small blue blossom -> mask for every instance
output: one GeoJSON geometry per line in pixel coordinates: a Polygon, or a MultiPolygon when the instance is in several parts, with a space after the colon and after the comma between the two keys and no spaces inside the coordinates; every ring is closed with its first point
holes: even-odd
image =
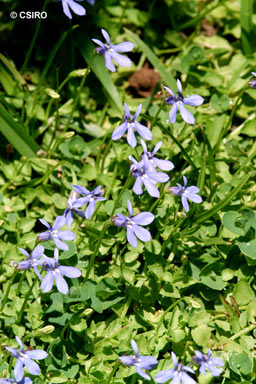
{"type": "Polygon", "coordinates": [[[152,223],[154,219],[154,215],[149,212],[143,212],[136,215],[132,217],[132,206],[129,200],[127,200],[127,205],[129,216],[124,216],[123,214],[117,213],[117,215],[113,217],[113,221],[115,225],[122,227],[126,227],[127,231],[127,240],[133,248],[137,248],[137,240],[136,236],[142,241],[150,241],[151,237],[150,232],[144,228],[139,227],[142,225],[147,225],[152,223]]]}
{"type": "Polygon", "coordinates": [[[44,257],[44,248],[42,245],[38,245],[33,250],[31,255],[24,249],[23,248],[19,248],[19,249],[27,258],[27,260],[22,261],[18,263],[17,268],[17,269],[22,270],[26,270],[32,268],[33,268],[37,276],[41,279],[42,279],[37,267],[42,265],[44,261],[42,257],[43,255],[44,257]]]}
{"type": "Polygon", "coordinates": [[[147,171],[145,162],[141,163],[137,162],[132,156],[129,156],[129,158],[133,163],[130,168],[130,172],[131,170],[133,177],[137,178],[136,179],[136,180],[133,187],[133,192],[137,194],[138,195],[143,193],[142,186],[144,184],[147,191],[151,196],[158,198],[160,197],[160,193],[158,189],[155,185],[157,182],[164,183],[168,181],[169,180],[169,176],[162,172],[155,172],[157,171],[151,172],[147,171]]]}
{"type": "Polygon", "coordinates": [[[63,214],[66,219],[66,223],[69,228],[70,228],[74,220],[74,213],[75,213],[79,216],[84,218],[85,216],[85,215],[84,211],[77,209],[74,206],[74,204],[78,198],[79,195],[74,191],[71,191],[70,195],[68,199],[68,207],[65,209],[64,214],[63,214]]]}
{"type": "Polygon", "coordinates": [[[101,190],[101,186],[96,187],[93,191],[90,191],[84,187],[83,187],[79,185],[73,185],[73,189],[78,193],[85,196],[86,197],[79,198],[71,205],[74,207],[80,207],[88,203],[89,203],[85,211],[85,216],[88,220],[91,217],[94,211],[95,207],[95,202],[98,201],[102,201],[106,200],[106,198],[101,196],[103,195],[103,191],[101,190]]]}
{"type": "Polygon", "coordinates": [[[102,29],[101,30],[102,34],[106,41],[106,44],[102,43],[100,40],[96,39],[92,39],[93,42],[99,45],[100,46],[96,49],[98,53],[104,55],[106,68],[107,67],[110,71],[115,72],[116,70],[115,66],[113,63],[112,58],[119,66],[130,67],[131,65],[131,60],[127,57],[119,54],[118,52],[127,52],[131,51],[134,47],[134,44],[131,42],[124,42],[120,44],[116,45],[111,45],[110,39],[109,35],[106,30],[102,29]]]}
{"type": "Polygon", "coordinates": [[[214,357],[210,358],[212,352],[209,348],[207,355],[202,354],[201,352],[196,350],[194,359],[195,363],[200,365],[200,366],[199,370],[201,374],[206,375],[206,371],[207,369],[211,372],[213,376],[219,376],[222,371],[222,369],[221,368],[217,368],[217,366],[221,366],[220,367],[224,366],[224,362],[220,359],[214,357]]]}
{"type": "MultiPolygon", "coordinates": [[[[256,89],[256,78],[254,80],[253,78],[250,82],[249,80],[249,85],[254,89],[256,89]]],[[[256,72],[251,72],[254,77],[256,77],[256,72]]]]}
{"type": "Polygon", "coordinates": [[[15,379],[9,378],[0,379],[0,384],[11,384],[9,383],[16,384],[31,384],[33,382],[31,378],[27,377],[24,377],[22,380],[17,382],[15,379]]]}
{"type": "Polygon", "coordinates": [[[68,245],[62,241],[60,240],[64,240],[69,241],[74,239],[75,238],[75,234],[69,230],[65,231],[60,231],[58,230],[66,224],[66,218],[63,216],[58,216],[55,220],[53,225],[51,229],[50,225],[43,219],[39,219],[43,225],[45,225],[48,229],[48,230],[38,235],[39,240],[43,241],[47,241],[51,239],[52,239],[57,247],[65,251],[69,249],[68,245]]]}
{"type": "Polygon", "coordinates": [[[138,347],[137,343],[133,340],[131,340],[131,345],[135,355],[125,356],[119,357],[119,359],[124,365],[129,366],[135,366],[136,372],[143,378],[147,380],[150,380],[150,376],[144,371],[148,370],[152,370],[158,363],[157,359],[152,356],[143,356],[139,355],[138,347]]]}
{"type": "Polygon", "coordinates": [[[63,266],[59,265],[59,252],[57,248],[55,248],[54,253],[54,258],[50,258],[46,256],[44,257],[45,263],[42,265],[47,273],[43,279],[41,284],[41,288],[43,292],[47,292],[51,291],[53,284],[54,280],[55,280],[58,291],[63,294],[68,294],[68,286],[65,280],[62,275],[71,278],[77,278],[81,276],[81,271],[77,268],[69,266],[63,266]]]}
{"type": "MultiPolygon", "coordinates": [[[[40,369],[39,365],[32,360],[33,359],[39,360],[44,359],[49,355],[44,351],[39,349],[33,350],[26,350],[25,352],[24,346],[21,340],[18,336],[16,336],[16,340],[19,345],[21,348],[20,350],[9,347],[6,347],[6,348],[17,361],[14,370],[14,375],[15,379],[18,383],[23,380],[24,374],[24,365],[29,372],[34,375],[40,375],[40,369]]],[[[25,384],[29,383],[29,381],[24,380],[25,384]]]]}
{"type": "Polygon", "coordinates": [[[75,0],[62,0],[62,3],[63,11],[68,18],[71,19],[72,19],[72,15],[69,8],[76,14],[80,16],[84,16],[86,13],[86,9],[79,4],[78,4],[75,2],[80,0],[73,1],[75,0]]]}
{"type": "Polygon", "coordinates": [[[156,167],[160,168],[161,170],[168,171],[172,170],[174,168],[174,164],[171,162],[172,161],[159,159],[154,156],[156,152],[161,148],[162,142],[158,142],[152,152],[149,152],[145,143],[142,139],[141,144],[143,148],[144,153],[142,155],[142,160],[139,162],[142,167],[145,164],[146,169],[150,172],[156,172],[156,167]]]}
{"type": "Polygon", "coordinates": [[[194,124],[195,120],[192,114],[185,108],[184,104],[188,105],[197,106],[201,105],[204,101],[204,100],[201,96],[197,95],[193,95],[186,98],[183,97],[182,90],[182,86],[180,80],[177,80],[178,95],[175,95],[173,91],[167,87],[165,85],[164,88],[172,95],[165,99],[167,105],[172,105],[172,107],[170,111],[169,112],[169,118],[171,123],[175,123],[176,121],[176,116],[178,108],[184,121],[188,123],[189,124],[194,124]]]}
{"type": "Polygon", "coordinates": [[[175,195],[177,195],[181,196],[182,204],[186,212],[190,211],[189,210],[189,205],[187,199],[191,201],[196,203],[200,203],[202,202],[202,198],[197,194],[200,190],[198,187],[194,186],[187,187],[187,179],[184,175],[183,178],[184,184],[183,188],[179,183],[177,183],[178,187],[170,187],[171,192],[175,195]]]}
{"type": "Polygon", "coordinates": [[[123,123],[115,129],[112,135],[112,140],[117,140],[121,138],[128,129],[127,140],[128,144],[133,148],[137,145],[137,141],[134,132],[134,130],[136,130],[140,136],[144,138],[146,140],[152,140],[152,134],[150,130],[145,126],[136,121],[141,111],[142,105],[142,104],[139,105],[134,116],[131,115],[128,107],[126,103],[124,103],[125,112],[124,119],[124,123],[123,123]]]}
{"type": "Polygon", "coordinates": [[[155,381],[158,383],[164,383],[172,379],[169,383],[172,384],[181,384],[179,383],[188,384],[196,384],[196,381],[189,376],[186,372],[187,371],[191,373],[195,373],[193,369],[178,362],[177,358],[174,352],[171,353],[171,354],[174,366],[174,368],[172,369],[160,371],[155,377],[155,381]]]}

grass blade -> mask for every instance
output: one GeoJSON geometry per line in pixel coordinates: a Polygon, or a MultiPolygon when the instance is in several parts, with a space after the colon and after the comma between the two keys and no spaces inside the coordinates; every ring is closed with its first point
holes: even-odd
{"type": "Polygon", "coordinates": [[[38,144],[27,134],[22,125],[15,121],[5,108],[0,104],[0,131],[21,155],[28,157],[36,157],[36,153],[40,148],[38,144]]]}
{"type": "MultiPolygon", "coordinates": [[[[101,83],[104,88],[107,97],[111,106],[119,113],[123,113],[123,105],[118,91],[112,80],[110,75],[107,69],[106,70],[104,59],[98,55],[93,61],[91,68],[93,72],[101,83]]],[[[78,37],[78,46],[83,57],[88,65],[91,60],[94,54],[95,47],[89,38],[85,33],[83,34],[80,33],[78,37]]]]}
{"type": "Polygon", "coordinates": [[[253,15],[253,0],[242,0],[241,3],[240,21],[241,29],[241,33],[242,47],[245,54],[249,54],[253,52],[254,52],[255,40],[254,38],[252,17],[253,15]]]}
{"type": "Polygon", "coordinates": [[[149,47],[140,39],[138,35],[134,33],[127,29],[125,29],[126,34],[128,38],[132,40],[137,45],[146,56],[147,58],[151,63],[154,68],[158,71],[166,85],[172,89],[176,90],[176,82],[174,78],[171,73],[167,71],[159,59],[149,47]]]}

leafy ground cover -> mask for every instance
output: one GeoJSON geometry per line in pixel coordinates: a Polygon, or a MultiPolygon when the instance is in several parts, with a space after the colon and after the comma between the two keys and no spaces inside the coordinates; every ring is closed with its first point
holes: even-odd
{"type": "Polygon", "coordinates": [[[69,1],[31,3],[5,0],[2,4],[0,71],[0,144],[1,148],[0,199],[1,268],[0,281],[0,312],[1,330],[0,383],[76,383],[133,384],[142,382],[183,384],[236,383],[255,383],[256,294],[256,219],[255,158],[256,154],[255,83],[255,6],[252,0],[176,1],[100,0],[76,3],[69,1]],[[10,18],[10,12],[46,11],[48,17],[37,19],[10,18]]]}

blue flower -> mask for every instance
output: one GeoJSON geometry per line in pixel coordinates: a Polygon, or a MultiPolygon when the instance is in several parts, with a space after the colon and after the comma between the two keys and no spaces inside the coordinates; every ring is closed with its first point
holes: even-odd
{"type": "Polygon", "coordinates": [[[68,18],[71,19],[72,19],[72,15],[69,8],[76,14],[80,16],[84,16],[86,13],[86,9],[79,4],[75,3],[77,2],[75,1],[82,1],[80,0],[73,1],[75,0],[62,0],[62,3],[63,11],[68,18]]]}
{"type": "Polygon", "coordinates": [[[152,134],[150,130],[149,129],[138,122],[136,120],[141,112],[142,104],[139,105],[134,116],[131,115],[128,107],[126,103],[124,103],[125,112],[124,119],[124,123],[123,123],[115,129],[112,135],[112,140],[117,140],[121,138],[128,129],[127,141],[130,146],[134,148],[137,144],[136,138],[134,132],[135,129],[139,134],[142,137],[146,140],[152,140],[152,134]]]}
{"type": "Polygon", "coordinates": [[[57,247],[65,251],[69,249],[68,245],[62,241],[60,240],[65,240],[69,241],[74,239],[75,238],[75,234],[69,230],[65,231],[60,231],[58,230],[66,224],[66,218],[63,216],[58,216],[55,220],[53,225],[51,229],[50,225],[43,219],[39,219],[43,225],[45,225],[48,229],[48,230],[38,235],[39,240],[43,241],[47,241],[51,239],[52,239],[57,247]]]}
{"type": "Polygon", "coordinates": [[[149,212],[143,212],[136,215],[132,217],[132,206],[129,200],[127,200],[127,205],[129,216],[124,216],[123,214],[117,213],[117,215],[113,217],[113,222],[114,220],[115,225],[122,227],[126,227],[127,231],[127,240],[133,248],[137,248],[137,240],[136,236],[142,241],[150,241],[151,237],[150,232],[146,229],[139,227],[142,225],[147,225],[153,222],[154,218],[153,214],[149,212]]]}
{"type": "Polygon", "coordinates": [[[171,378],[170,384],[181,384],[179,383],[188,384],[196,384],[196,381],[189,376],[186,372],[187,371],[191,373],[195,373],[193,369],[178,362],[177,358],[174,352],[171,353],[171,354],[174,366],[174,368],[172,369],[160,371],[155,377],[155,381],[158,383],[164,383],[170,380],[171,378]]]}
{"type": "Polygon", "coordinates": [[[9,383],[18,384],[32,384],[32,379],[28,377],[26,377],[21,380],[22,381],[17,382],[15,379],[9,378],[0,379],[0,384],[11,384],[9,383]]]}
{"type": "Polygon", "coordinates": [[[136,370],[136,371],[139,375],[147,380],[150,380],[150,376],[144,371],[153,369],[157,364],[158,363],[157,359],[152,356],[143,356],[139,355],[138,347],[136,342],[133,340],[131,340],[131,345],[133,350],[135,354],[135,356],[125,356],[119,357],[119,359],[124,365],[129,366],[135,366],[136,370]]]}
{"type": "Polygon", "coordinates": [[[85,211],[85,216],[88,220],[91,217],[94,211],[95,207],[95,202],[98,201],[103,201],[107,199],[103,197],[102,198],[103,192],[101,189],[101,186],[96,187],[93,191],[90,191],[84,187],[83,187],[79,185],[73,185],[73,189],[78,193],[82,195],[85,195],[86,197],[79,198],[71,205],[74,207],[80,207],[88,203],[89,203],[85,211]]]}
{"type": "Polygon", "coordinates": [[[169,171],[173,169],[175,165],[171,162],[172,161],[159,159],[154,156],[156,152],[161,148],[162,142],[158,142],[152,152],[149,152],[145,143],[142,139],[141,143],[144,152],[142,156],[142,160],[139,162],[142,167],[145,164],[146,169],[150,172],[156,172],[156,168],[154,167],[157,167],[165,171],[169,171]]]}
{"type": "Polygon", "coordinates": [[[59,257],[59,252],[57,248],[55,248],[54,253],[54,258],[44,257],[45,262],[43,266],[47,273],[43,279],[41,284],[41,288],[43,292],[47,292],[51,291],[53,284],[54,280],[55,280],[58,291],[63,294],[68,294],[68,286],[65,280],[62,275],[71,278],[77,278],[81,276],[81,272],[78,268],[67,266],[63,266],[59,265],[58,261],[59,257]]]}
{"type": "Polygon", "coordinates": [[[169,180],[169,176],[162,172],[151,172],[147,171],[145,162],[141,163],[137,162],[132,156],[129,156],[129,158],[133,163],[130,168],[132,174],[136,179],[136,180],[133,187],[133,192],[137,194],[138,195],[143,193],[142,186],[144,184],[147,191],[151,196],[158,198],[160,197],[160,193],[158,189],[154,184],[158,182],[163,183],[167,182],[169,180]]]}
{"type": "Polygon", "coordinates": [[[73,191],[72,190],[68,199],[68,206],[65,210],[64,212],[64,216],[66,219],[66,223],[69,228],[70,228],[74,220],[74,213],[81,217],[85,217],[85,215],[84,211],[77,209],[74,206],[74,204],[78,198],[79,195],[75,192],[73,191]]]}
{"type": "Polygon", "coordinates": [[[221,359],[213,357],[214,358],[210,358],[212,352],[209,348],[207,355],[205,355],[200,352],[196,350],[194,359],[195,363],[200,365],[200,366],[199,370],[201,374],[206,375],[206,371],[207,369],[211,372],[213,376],[219,376],[222,370],[221,368],[216,368],[216,366],[224,366],[224,362],[221,359]]]}
{"type": "Polygon", "coordinates": [[[37,267],[42,265],[44,262],[43,258],[41,258],[44,254],[44,248],[42,245],[38,245],[33,250],[31,255],[25,250],[23,248],[19,248],[19,249],[27,258],[27,260],[22,261],[18,263],[17,268],[20,270],[26,270],[32,268],[33,268],[35,272],[40,279],[42,279],[37,267]]]}
{"type": "Polygon", "coordinates": [[[198,187],[194,186],[187,187],[187,179],[184,175],[183,178],[184,184],[183,188],[179,183],[177,183],[178,187],[170,187],[171,192],[175,195],[179,195],[181,196],[182,204],[186,212],[190,211],[189,210],[189,205],[187,199],[188,199],[193,202],[197,203],[201,203],[202,202],[202,198],[197,194],[200,190],[198,187]]]}
{"type": "MultiPolygon", "coordinates": [[[[250,82],[249,80],[249,85],[254,89],[256,89],[256,78],[254,80],[253,78],[250,82]]],[[[256,77],[256,72],[251,72],[254,77],[256,77]]]]}
{"type": "MultiPolygon", "coordinates": [[[[49,355],[44,351],[39,349],[33,350],[26,350],[25,352],[23,344],[21,340],[18,336],[16,336],[16,340],[19,345],[21,348],[20,350],[8,347],[5,348],[17,359],[17,361],[14,370],[14,376],[16,381],[18,382],[22,381],[22,380],[24,376],[24,365],[29,372],[34,375],[40,375],[40,369],[39,365],[32,360],[33,359],[39,360],[44,359],[49,355]]],[[[30,382],[25,380],[25,384],[29,383],[30,382]]]]}
{"type": "Polygon", "coordinates": [[[169,112],[169,118],[171,123],[175,123],[176,119],[177,110],[180,109],[179,110],[184,121],[188,123],[189,124],[194,124],[195,120],[192,114],[185,108],[184,104],[188,105],[197,106],[201,105],[204,101],[204,100],[201,96],[197,95],[193,95],[189,97],[185,98],[183,97],[182,92],[182,86],[180,80],[177,80],[178,95],[175,95],[173,91],[167,87],[165,85],[164,88],[172,95],[165,99],[167,105],[172,105],[172,107],[170,111],[169,112]]]}
{"type": "Polygon", "coordinates": [[[134,44],[131,42],[124,42],[120,44],[116,45],[111,45],[109,34],[103,29],[101,29],[102,34],[106,41],[106,45],[97,39],[93,39],[91,40],[100,46],[96,49],[98,53],[104,55],[105,59],[105,64],[108,69],[113,72],[117,71],[116,70],[112,60],[113,59],[118,65],[126,67],[130,67],[131,65],[131,60],[127,57],[119,54],[118,52],[127,52],[131,51],[134,47],[134,44]]]}

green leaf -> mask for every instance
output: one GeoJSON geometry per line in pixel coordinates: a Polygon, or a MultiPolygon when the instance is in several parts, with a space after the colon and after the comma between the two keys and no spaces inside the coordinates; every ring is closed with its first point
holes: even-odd
{"type": "Polygon", "coordinates": [[[138,35],[125,28],[125,30],[127,37],[133,41],[141,50],[146,56],[147,58],[151,63],[155,70],[157,70],[161,76],[162,80],[164,81],[166,85],[172,89],[176,90],[177,86],[176,87],[176,82],[174,78],[171,73],[167,71],[161,62],[151,49],[140,39],[138,35]]]}
{"type": "Polygon", "coordinates": [[[201,271],[199,275],[202,283],[203,284],[215,290],[223,290],[227,284],[227,282],[222,280],[221,273],[223,269],[223,264],[218,262],[217,262],[206,265],[201,271]]]}
{"type": "Polygon", "coordinates": [[[26,157],[36,157],[36,153],[40,148],[38,144],[34,141],[30,135],[28,135],[21,124],[15,121],[5,108],[0,103],[0,130],[6,138],[14,147],[20,154],[26,157]]]}
{"type": "Polygon", "coordinates": [[[255,48],[255,39],[254,32],[253,27],[254,29],[252,17],[253,13],[253,5],[254,1],[252,0],[243,0],[239,3],[241,4],[240,13],[241,36],[243,50],[245,54],[253,53],[255,48]]]}
{"type": "Polygon", "coordinates": [[[244,354],[235,352],[232,352],[229,359],[229,363],[231,370],[232,370],[239,375],[248,375],[251,371],[252,367],[252,363],[249,357],[244,354]]]}
{"type": "Polygon", "coordinates": [[[211,336],[211,332],[209,327],[205,324],[201,323],[200,326],[197,327],[191,331],[191,334],[193,339],[197,345],[202,346],[207,346],[210,338],[211,336]]]}
{"type": "Polygon", "coordinates": [[[254,239],[254,240],[246,242],[244,242],[238,241],[238,245],[240,249],[245,255],[254,260],[256,259],[256,239],[254,239]]]}
{"type": "Polygon", "coordinates": [[[238,305],[245,305],[252,301],[254,297],[254,294],[250,286],[250,284],[243,280],[240,280],[235,287],[233,295],[238,305]]]}

